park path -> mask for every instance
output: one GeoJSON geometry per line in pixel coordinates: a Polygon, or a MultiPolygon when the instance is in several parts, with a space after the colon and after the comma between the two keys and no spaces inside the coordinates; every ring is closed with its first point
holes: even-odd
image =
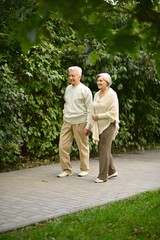
{"type": "Polygon", "coordinates": [[[73,175],[62,179],[56,177],[61,171],[60,164],[56,164],[9,172],[0,174],[0,232],[4,232],[54,218],[67,214],[93,207],[98,206],[114,201],[121,200],[148,190],[160,189],[160,148],[151,150],[136,152],[138,153],[116,154],[114,156],[114,163],[117,169],[119,175],[115,178],[113,178],[104,183],[97,184],[94,181],[98,173],[98,159],[96,158],[90,159],[90,173],[85,177],[78,177],[79,169],[79,161],[72,161],[73,169],[73,175]]]}

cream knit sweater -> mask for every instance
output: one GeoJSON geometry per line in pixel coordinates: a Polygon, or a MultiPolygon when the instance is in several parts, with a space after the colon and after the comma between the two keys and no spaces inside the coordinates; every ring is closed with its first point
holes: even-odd
{"type": "Polygon", "coordinates": [[[93,142],[97,144],[98,144],[99,140],[99,136],[110,124],[114,122],[116,127],[115,129],[115,133],[113,139],[114,139],[118,132],[119,128],[119,104],[117,95],[115,91],[111,88],[109,88],[106,94],[106,95],[101,98],[99,98],[99,91],[95,94],[93,104],[92,113],[98,115],[98,119],[97,121],[93,121],[92,119],[92,134],[93,142]]]}
{"type": "Polygon", "coordinates": [[[80,82],[81,83],[75,86],[69,85],[68,85],[65,91],[64,99],[65,101],[63,112],[63,117],[66,122],[73,124],[85,123],[86,121],[86,128],[90,129],[90,119],[92,107],[92,94],[90,89],[82,83],[80,82]]]}

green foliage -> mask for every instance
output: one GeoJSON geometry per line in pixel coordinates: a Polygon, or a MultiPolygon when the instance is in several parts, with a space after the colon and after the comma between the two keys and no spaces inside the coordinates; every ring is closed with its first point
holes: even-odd
{"type": "Polygon", "coordinates": [[[133,57],[137,56],[137,55],[142,48],[148,53],[152,53],[152,56],[155,61],[155,68],[159,77],[160,77],[159,73],[159,69],[160,61],[158,57],[160,54],[160,43],[159,36],[160,32],[159,28],[160,16],[160,8],[159,1],[144,0],[138,1],[133,1],[126,2],[126,1],[117,2],[117,4],[113,7],[115,11],[122,15],[122,18],[125,19],[125,24],[120,25],[116,31],[113,37],[112,48],[112,52],[122,51],[120,53],[126,53],[133,57]]]}
{"type": "Polygon", "coordinates": [[[138,59],[134,60],[130,58],[123,58],[123,67],[117,68],[117,77],[116,81],[117,87],[117,92],[119,97],[120,103],[120,123],[121,129],[116,144],[119,140],[121,147],[128,148],[139,148],[137,149],[145,148],[148,146],[154,146],[155,142],[159,143],[158,141],[160,134],[159,129],[160,125],[158,120],[160,116],[160,106],[159,102],[160,96],[159,92],[160,90],[160,83],[154,70],[151,58],[152,57],[140,51],[138,59]]]}
{"type": "MultiPolygon", "coordinates": [[[[19,27],[19,32],[15,36],[16,39],[21,42],[23,50],[27,51],[31,45],[37,44],[40,37],[39,37],[42,32],[40,27],[46,20],[50,18],[50,12],[56,19],[63,17],[68,23],[72,23],[74,28],[78,33],[80,38],[84,38],[86,34],[91,35],[100,41],[105,41],[108,52],[116,54],[117,52],[126,53],[132,57],[136,57],[142,47],[149,53],[152,52],[155,60],[155,68],[159,76],[159,70],[160,62],[159,58],[160,52],[159,28],[160,16],[160,5],[158,0],[140,0],[142,1],[128,0],[115,1],[107,0],[102,1],[90,0],[80,0],[76,1],[72,0],[65,2],[63,0],[55,1],[49,0],[43,1],[25,0],[24,3],[20,1],[18,7],[11,5],[10,9],[11,13],[9,21],[13,20],[13,16],[16,15],[16,19],[14,16],[14,27],[12,31],[14,35],[17,26],[19,27]]],[[[4,7],[9,11],[8,7],[9,5],[7,0],[3,2],[4,7]]]]}
{"type": "Polygon", "coordinates": [[[23,139],[25,138],[26,134],[26,130],[24,126],[23,119],[22,121],[21,108],[25,105],[27,100],[27,96],[24,93],[24,92],[23,88],[19,88],[17,84],[17,79],[13,77],[13,74],[9,68],[6,64],[0,68],[0,79],[1,77],[0,86],[0,161],[1,159],[0,165],[7,166],[8,164],[12,164],[16,162],[20,159],[21,153],[21,147],[23,143],[23,139]]]}
{"type": "Polygon", "coordinates": [[[25,69],[22,70],[23,79],[21,79],[21,84],[23,84],[25,91],[28,95],[28,102],[26,106],[23,110],[23,117],[25,124],[27,128],[28,136],[28,140],[23,148],[24,151],[34,158],[38,158],[40,159],[49,157],[53,159],[58,150],[58,139],[61,121],[62,121],[62,100],[63,92],[62,88],[64,79],[63,78],[62,71],[60,68],[60,56],[61,52],[57,49],[50,43],[43,40],[41,46],[32,48],[27,55],[23,56],[23,64],[25,65],[25,69]]]}

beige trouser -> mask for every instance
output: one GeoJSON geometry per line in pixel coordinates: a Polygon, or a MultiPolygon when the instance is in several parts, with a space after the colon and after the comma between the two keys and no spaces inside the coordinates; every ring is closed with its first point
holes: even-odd
{"type": "Polygon", "coordinates": [[[99,147],[99,173],[98,178],[103,180],[107,180],[107,175],[110,175],[116,172],[116,170],[113,164],[112,156],[111,151],[111,149],[113,137],[115,130],[115,124],[113,123],[111,123],[108,128],[104,130],[100,136],[99,147]]]}
{"type": "Polygon", "coordinates": [[[81,171],[85,171],[89,170],[89,145],[88,136],[86,136],[83,132],[84,129],[86,125],[86,123],[76,124],[72,124],[65,122],[63,122],[63,123],[60,134],[59,147],[59,151],[60,163],[63,171],[72,172],[72,167],[70,159],[71,147],[72,147],[73,139],[74,138],[78,147],[80,160],[80,169],[81,171]]]}

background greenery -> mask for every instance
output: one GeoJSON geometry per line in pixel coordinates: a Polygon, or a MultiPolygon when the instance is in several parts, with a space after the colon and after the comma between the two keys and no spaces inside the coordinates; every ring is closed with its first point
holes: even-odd
{"type": "MultiPolygon", "coordinates": [[[[114,150],[126,151],[133,149],[140,149],[158,146],[160,137],[160,72],[159,68],[160,54],[159,24],[160,16],[160,7],[158,0],[126,1],[118,1],[116,5],[113,1],[72,1],[53,1],[49,0],[43,1],[25,0],[15,1],[3,0],[0,4],[1,9],[0,20],[0,101],[0,170],[17,168],[17,164],[25,163],[31,160],[41,162],[42,164],[58,160],[58,147],[59,133],[62,121],[63,96],[64,90],[67,85],[67,68],[72,65],[79,65],[83,70],[83,81],[91,90],[93,94],[97,91],[95,76],[100,72],[108,72],[112,76],[113,82],[112,88],[118,93],[120,108],[120,132],[113,144],[114,150]]],[[[98,153],[96,148],[90,140],[91,155],[98,153]]],[[[78,157],[76,146],[73,147],[72,157],[78,157]]]]}

